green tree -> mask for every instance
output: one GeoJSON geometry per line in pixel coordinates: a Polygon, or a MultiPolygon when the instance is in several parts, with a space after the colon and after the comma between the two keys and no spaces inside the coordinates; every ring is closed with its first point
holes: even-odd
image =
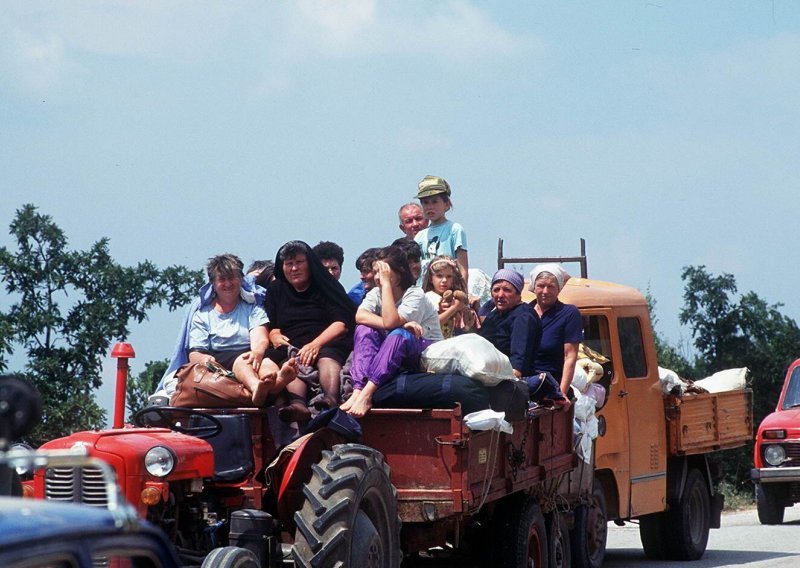
{"type": "Polygon", "coordinates": [[[188,302],[202,280],[202,273],[178,265],[161,270],[147,260],[133,267],[121,266],[110,257],[108,238],[102,238],[85,251],[70,251],[66,237],[50,216],[39,213],[34,205],[27,204],[17,211],[9,229],[17,249],[0,248],[0,275],[12,304],[6,313],[0,312],[0,367],[8,367],[8,356],[21,347],[28,357],[24,372],[41,392],[44,403],[42,421],[30,437],[31,442],[39,443],[72,431],[103,426],[106,413],[95,403],[95,392],[101,383],[102,362],[107,355],[112,341],[123,340],[128,336],[130,322],[142,323],[151,308],[166,304],[171,311],[188,302]]]}
{"type": "Polygon", "coordinates": [[[695,373],[694,368],[686,356],[684,356],[678,348],[670,344],[657,330],[658,319],[656,310],[657,304],[657,300],[652,296],[649,285],[645,295],[648,305],[648,309],[653,330],[654,342],[659,366],[672,370],[681,377],[688,378],[694,377],[695,373]]]}
{"type": "Polygon", "coordinates": [[[169,360],[165,359],[163,360],[146,362],[144,371],[135,376],[130,376],[127,383],[127,393],[126,404],[128,411],[128,416],[131,416],[146,406],[148,398],[155,390],[157,385],[169,366],[169,360]]]}
{"type": "MultiPolygon", "coordinates": [[[[684,306],[680,313],[680,322],[690,326],[698,354],[696,365],[700,377],[728,368],[747,367],[750,371],[750,381],[754,395],[754,427],[775,408],[788,364],[797,357],[800,344],[800,331],[795,321],[780,312],[781,304],[769,304],[751,291],[736,299],[737,287],[732,274],[710,275],[704,266],[690,266],[683,269],[682,277],[685,283],[684,306]]],[[[726,470],[740,482],[747,479],[752,460],[752,449],[737,451],[735,460],[726,459],[726,470]]]]}

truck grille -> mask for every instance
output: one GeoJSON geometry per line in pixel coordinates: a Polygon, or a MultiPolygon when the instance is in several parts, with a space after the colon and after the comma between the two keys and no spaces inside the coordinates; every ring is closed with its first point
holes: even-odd
{"type": "Polygon", "coordinates": [[[103,508],[107,507],[108,501],[105,482],[101,471],[96,468],[48,468],[45,473],[45,498],[49,500],[72,502],[103,508]]]}

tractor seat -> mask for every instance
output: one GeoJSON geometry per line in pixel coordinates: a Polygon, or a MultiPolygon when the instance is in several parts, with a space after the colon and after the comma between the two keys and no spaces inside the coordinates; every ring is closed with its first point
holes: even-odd
{"type": "Polygon", "coordinates": [[[253,473],[254,467],[250,422],[248,416],[239,414],[215,414],[214,417],[219,420],[222,425],[221,431],[214,436],[203,438],[213,447],[214,457],[214,481],[221,482],[240,482],[253,473]]]}

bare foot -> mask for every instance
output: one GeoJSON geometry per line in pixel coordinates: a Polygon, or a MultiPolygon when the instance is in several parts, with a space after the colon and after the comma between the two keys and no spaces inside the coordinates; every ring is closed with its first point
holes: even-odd
{"type": "Polygon", "coordinates": [[[286,423],[297,422],[304,422],[309,420],[311,416],[309,409],[303,404],[299,402],[294,402],[279,409],[278,413],[279,419],[286,423]]]}
{"type": "Polygon", "coordinates": [[[371,399],[361,396],[360,396],[354,402],[351,406],[346,412],[352,416],[356,418],[360,418],[366,415],[372,407],[371,399]]]}
{"type": "Polygon", "coordinates": [[[296,358],[292,357],[285,362],[277,373],[276,386],[276,392],[281,390],[284,388],[296,378],[298,365],[296,358]]]}
{"type": "Polygon", "coordinates": [[[255,407],[262,407],[267,399],[274,385],[274,381],[264,380],[259,380],[252,392],[252,402],[255,407]]]}
{"type": "Polygon", "coordinates": [[[340,409],[345,412],[349,412],[355,402],[360,396],[361,390],[356,388],[351,394],[349,398],[340,405],[340,409]]]}

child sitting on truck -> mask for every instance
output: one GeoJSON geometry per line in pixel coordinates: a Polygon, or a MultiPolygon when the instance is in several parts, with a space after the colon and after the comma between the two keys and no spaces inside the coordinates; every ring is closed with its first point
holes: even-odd
{"type": "Polygon", "coordinates": [[[466,284],[463,279],[456,263],[452,258],[445,256],[438,256],[432,260],[423,279],[423,289],[427,298],[438,312],[440,325],[445,339],[449,338],[459,332],[467,331],[475,327],[477,320],[474,311],[470,308],[466,284]]]}

